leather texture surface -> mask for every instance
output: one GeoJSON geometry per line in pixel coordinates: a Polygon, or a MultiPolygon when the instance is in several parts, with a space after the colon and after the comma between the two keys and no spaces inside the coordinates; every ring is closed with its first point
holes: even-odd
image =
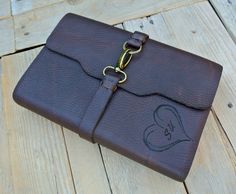
{"type": "Polygon", "coordinates": [[[110,99],[111,99],[113,93],[117,88],[116,84],[117,85],[120,78],[109,75],[106,75],[101,83],[101,84],[85,112],[85,113],[80,123],[79,128],[79,135],[83,138],[94,143],[95,143],[93,138],[95,129],[101,118],[108,104],[110,99]]]}
{"type": "MultiPolygon", "coordinates": [[[[132,63],[125,70],[128,76],[128,81],[118,86],[134,94],[141,96],[153,95],[158,94],[166,97],[191,107],[201,109],[209,108],[211,106],[218,84],[222,69],[220,65],[192,54],[180,50],[150,39],[145,44],[141,53],[132,60],[132,63]],[[195,80],[204,80],[200,82],[195,80]]],[[[102,71],[107,65],[114,65],[122,49],[123,43],[131,38],[132,33],[104,24],[86,18],[73,15],[69,15],[59,23],[48,39],[46,45],[48,49],[75,60],[81,64],[84,71],[91,76],[101,80],[103,78],[102,71]]]]}
{"type": "Polygon", "coordinates": [[[211,61],[189,53],[149,39],[145,43],[141,52],[133,57],[128,67],[124,70],[128,76],[127,82],[117,85],[114,77],[115,82],[105,84],[105,89],[102,85],[104,77],[101,70],[108,65],[115,65],[121,51],[123,43],[132,37],[132,33],[92,20],[72,14],[66,14],[49,37],[45,46],[27,70],[16,86],[13,95],[14,100],[19,104],[49,119],[74,131],[89,141],[96,142],[170,177],[182,182],[186,177],[190,168],[212,103],[218,86],[222,70],[221,66],[211,61]],[[83,118],[87,120],[83,126],[83,118]],[[117,89],[113,91],[115,83],[117,89]]]}

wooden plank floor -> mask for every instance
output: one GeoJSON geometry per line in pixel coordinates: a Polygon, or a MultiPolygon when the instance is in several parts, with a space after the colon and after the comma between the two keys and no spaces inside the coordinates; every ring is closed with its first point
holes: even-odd
{"type": "Polygon", "coordinates": [[[79,193],[124,194],[138,193],[157,194],[179,193],[206,194],[216,193],[223,194],[236,194],[236,189],[236,53],[236,18],[235,0],[154,0],[112,1],[104,0],[100,1],[56,0],[43,0],[39,1],[33,0],[22,1],[16,0],[0,0],[0,153],[0,194],[52,194],[56,193],[63,194],[79,193]],[[190,173],[184,183],[177,182],[167,177],[145,167],[100,145],[88,143],[73,132],[19,106],[12,101],[12,92],[17,82],[37,54],[55,25],[66,12],[73,12],[111,24],[119,24],[115,26],[131,31],[139,30],[149,34],[152,39],[192,52],[221,64],[224,68],[221,82],[203,133],[190,173]]]}

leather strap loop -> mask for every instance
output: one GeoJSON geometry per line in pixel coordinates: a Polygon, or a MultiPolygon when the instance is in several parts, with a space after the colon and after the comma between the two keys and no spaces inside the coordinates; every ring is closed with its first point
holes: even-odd
{"type": "Polygon", "coordinates": [[[141,32],[135,31],[132,35],[130,39],[127,41],[127,45],[134,48],[138,49],[148,40],[149,36],[146,34],[141,32]]]}
{"type": "Polygon", "coordinates": [[[106,107],[110,100],[114,91],[116,90],[119,79],[120,78],[110,75],[106,75],[102,81],[100,86],[95,94],[84,115],[80,123],[79,129],[79,135],[83,138],[91,142],[95,143],[93,137],[94,132],[96,127],[102,116],[106,108],[106,107]]]}
{"type": "MultiPolygon", "coordinates": [[[[79,135],[83,138],[93,143],[95,143],[93,136],[94,136],[94,132],[111,98],[113,93],[117,88],[117,84],[119,83],[120,78],[109,74],[103,73],[105,75],[103,80],[102,81],[100,86],[95,94],[86,111],[80,123],[79,128],[79,135]]],[[[145,43],[149,36],[145,34],[140,32],[135,31],[127,42],[127,46],[130,46],[134,48],[141,49],[141,46],[145,43]]],[[[113,67],[107,66],[109,67],[113,69],[113,67]]],[[[120,72],[122,71],[121,69],[120,72]]]]}

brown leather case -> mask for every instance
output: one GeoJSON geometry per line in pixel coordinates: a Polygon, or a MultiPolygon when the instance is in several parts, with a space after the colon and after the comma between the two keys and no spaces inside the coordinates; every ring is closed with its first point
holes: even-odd
{"type": "Polygon", "coordinates": [[[45,46],[30,66],[18,83],[13,94],[14,100],[19,104],[51,120],[72,130],[91,142],[96,142],[168,176],[182,182],[186,177],[190,168],[212,103],[216,92],[223,67],[215,63],[197,56],[150,39],[146,40],[141,52],[134,56],[125,70],[128,77],[126,83],[118,84],[119,78],[113,75],[103,76],[102,71],[108,65],[115,65],[122,50],[122,46],[125,41],[130,40],[132,33],[92,20],[72,14],[67,14],[56,27],[48,39],[45,46]]]}

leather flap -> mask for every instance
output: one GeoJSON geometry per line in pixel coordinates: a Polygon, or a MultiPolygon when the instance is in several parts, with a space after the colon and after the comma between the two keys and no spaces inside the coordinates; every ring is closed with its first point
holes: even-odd
{"type": "MultiPolygon", "coordinates": [[[[190,107],[198,109],[205,109],[210,107],[214,98],[223,67],[215,63],[200,57],[158,42],[153,40],[149,39],[144,46],[142,51],[138,54],[133,56],[132,60],[125,71],[129,77],[126,82],[117,86],[127,91],[139,96],[155,95],[157,94],[176,101],[190,107]]],[[[131,33],[96,21],[72,14],[66,14],[49,37],[46,44],[47,48],[67,57],[71,58],[77,61],[78,63],[89,76],[100,79],[103,79],[102,70],[108,65],[115,65],[118,58],[122,50],[123,43],[130,38],[131,33]]]]}

